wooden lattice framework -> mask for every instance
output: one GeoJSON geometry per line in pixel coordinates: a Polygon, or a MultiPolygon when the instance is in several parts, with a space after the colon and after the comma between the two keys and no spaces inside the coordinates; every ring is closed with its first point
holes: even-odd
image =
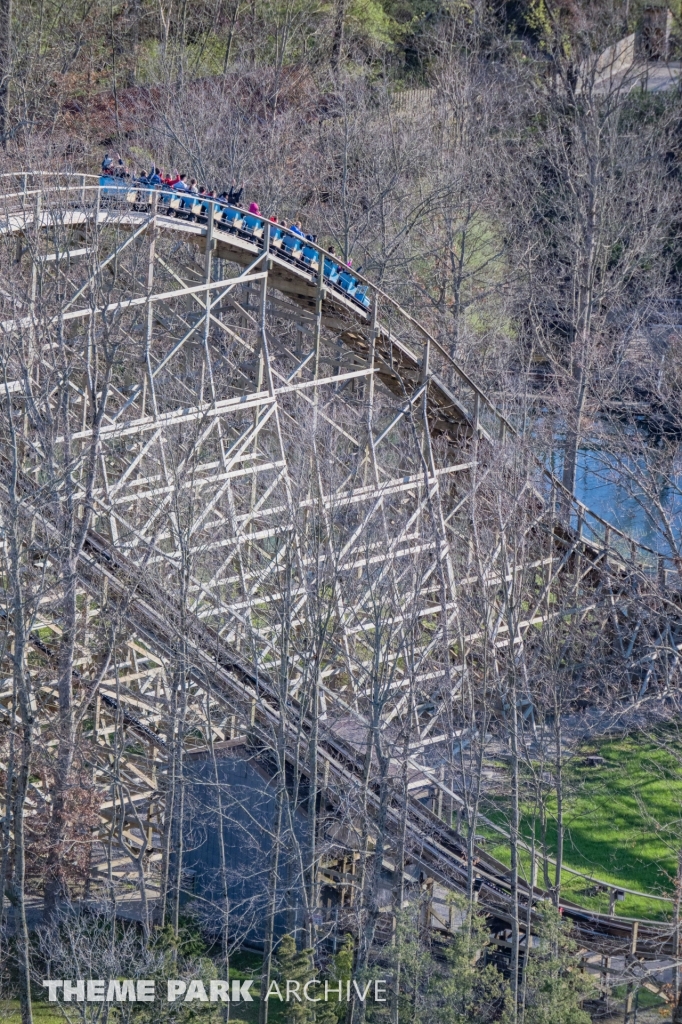
{"type": "MultiPolygon", "coordinates": [[[[92,783],[101,789],[99,847],[116,846],[113,864],[92,862],[88,886],[130,880],[154,898],[163,882],[169,843],[161,779],[177,736],[178,692],[183,691],[183,744],[188,752],[242,741],[267,743],[281,722],[282,670],[286,665],[287,742],[317,745],[320,787],[333,801],[362,775],[364,737],[372,720],[388,736],[409,736],[410,840],[415,860],[437,884],[460,889],[468,877],[463,847],[447,824],[458,796],[436,755],[463,734],[457,704],[464,690],[475,692],[483,647],[502,662],[550,628],[571,621],[621,655],[621,679],[634,688],[668,685],[676,664],[678,637],[641,623],[633,630],[624,594],[633,575],[646,580],[646,553],[566,495],[534,464],[503,415],[418,323],[377,288],[367,310],[324,281],[314,264],[293,263],[267,241],[228,232],[213,208],[199,221],[171,218],[159,198],[138,193],[114,202],[87,175],[57,180],[26,175],[9,180],[2,202],[6,284],[0,295],[5,377],[2,416],[13,424],[27,577],[35,597],[29,659],[36,676],[36,712],[45,746],[54,745],[64,522],[61,503],[92,501],[92,520],[78,559],[79,620],[73,687],[92,783]],[[39,418],[53,403],[58,431],[39,418]],[[102,379],[109,391],[99,419],[102,379]],[[417,800],[429,792],[432,810],[417,800]]],[[[501,922],[509,915],[509,891],[502,867],[480,851],[481,899],[501,922]]],[[[629,929],[588,914],[583,927],[586,942],[626,943],[629,929]]],[[[320,866],[322,885],[347,876],[330,855],[320,866]]],[[[36,815],[51,798],[37,779],[31,797],[36,815]]],[[[0,710],[12,702],[12,678],[0,690],[0,710]]],[[[519,691],[523,715],[533,717],[532,698],[519,691]]],[[[5,455],[3,488],[8,495],[11,459],[5,455]]],[[[12,643],[12,609],[6,606],[7,637],[12,643]]],[[[665,940],[651,927],[651,951],[665,940]]]]}

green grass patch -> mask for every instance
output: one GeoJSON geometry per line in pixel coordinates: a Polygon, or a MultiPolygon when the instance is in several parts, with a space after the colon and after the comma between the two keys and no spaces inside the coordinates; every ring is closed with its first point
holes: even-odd
{"type": "MultiPolygon", "coordinates": [[[[565,770],[564,861],[567,866],[618,886],[664,895],[671,895],[677,867],[677,850],[682,847],[682,746],[677,733],[660,732],[657,741],[636,735],[584,745],[565,770]],[[583,764],[587,754],[598,754],[606,760],[604,766],[592,767],[583,764]]],[[[565,872],[561,880],[564,895],[587,907],[607,912],[610,901],[606,893],[594,894],[589,882],[565,872]]],[[[616,904],[616,913],[630,917],[665,918],[671,914],[672,905],[627,894],[625,900],[616,904]]],[[[556,798],[550,795],[547,802],[548,812],[547,843],[550,855],[556,852],[556,798]]],[[[508,819],[508,800],[505,796],[495,802],[488,816],[503,826],[508,819]]],[[[509,846],[490,833],[489,852],[509,864],[509,846]]],[[[533,827],[533,815],[526,797],[522,826],[523,835],[530,841],[533,827]]],[[[529,860],[522,858],[524,872],[529,872],[529,860]]],[[[540,825],[536,822],[536,833],[539,841],[540,825]]],[[[537,881],[543,885],[541,869],[537,881]]],[[[555,867],[550,864],[550,879],[555,867]]]]}
{"type": "MultiPolygon", "coordinates": [[[[58,1008],[53,1007],[46,1003],[38,1002],[34,1002],[33,1007],[33,1014],[34,1024],[64,1024],[64,1018],[58,1008]]],[[[21,1018],[20,1005],[18,1000],[0,1000],[0,1021],[14,1022],[15,1021],[20,1022],[21,1018]]]]}
{"type": "MultiPolygon", "coordinates": [[[[33,1019],[35,1024],[65,1024],[68,1019],[79,1019],[78,1004],[66,1004],[69,1017],[65,1017],[59,1008],[40,1002],[33,1002],[33,1019]]],[[[220,1024],[225,1019],[220,1005],[205,1006],[192,1004],[192,1018],[200,1020],[206,1024],[220,1024]]],[[[255,1024],[258,1020],[258,1001],[254,1002],[244,1009],[232,1010],[230,1016],[230,1024],[255,1024]]],[[[20,1004],[17,1000],[0,1001],[0,1021],[20,1024],[21,1020],[20,1004]]],[[[270,1020],[277,1021],[281,1019],[281,1015],[273,1003],[269,1015],[270,1020]]],[[[121,1019],[114,1006],[109,1012],[109,1020],[113,1022],[121,1019]]],[[[159,1013],[159,1021],[163,1020],[162,1009],[159,1013]]]]}
{"type": "MultiPolygon", "coordinates": [[[[641,988],[634,994],[633,1003],[633,1011],[635,1004],[639,1010],[656,1009],[668,1005],[663,998],[645,988],[641,988]]],[[[616,999],[625,999],[627,995],[627,985],[621,985],[613,989],[612,994],[616,999]]]]}
{"type": "MultiPolygon", "coordinates": [[[[230,957],[230,979],[255,979],[251,992],[254,1002],[231,1005],[230,1024],[257,1024],[259,1013],[259,993],[262,955],[241,950],[230,957]]],[[[78,1007],[83,1004],[72,1003],[64,1005],[70,1018],[65,1017],[60,1008],[40,998],[33,1001],[34,1024],[66,1024],[67,1019],[79,1020],[78,1007]]],[[[192,1019],[200,1020],[206,1024],[219,1024],[224,1020],[222,1004],[218,1003],[208,1005],[192,1002],[191,1007],[192,1019]]],[[[20,1024],[21,1018],[19,1000],[0,1000],[0,1022],[15,1022],[20,1024]]],[[[279,1024],[283,1020],[285,1007],[273,998],[269,1006],[269,1019],[275,1024],[279,1024]]],[[[169,1005],[162,999],[158,999],[155,1005],[159,1023],[165,1019],[164,1010],[169,1005]]],[[[121,1019],[116,1006],[112,1003],[108,1018],[114,1024],[121,1019]]],[[[165,992],[165,983],[158,983],[157,992],[165,992]]]]}
{"type": "MultiPolygon", "coordinates": [[[[33,1001],[33,1016],[34,1024],[65,1024],[68,1019],[79,1019],[78,1003],[65,1004],[69,1018],[64,1015],[59,1007],[47,1003],[33,1001]]],[[[249,1004],[236,1004],[231,1008],[230,1017],[231,1024],[257,1024],[259,1013],[259,998],[254,992],[254,1002],[249,1004]]],[[[200,1020],[206,1024],[221,1024],[224,1020],[222,1004],[212,1004],[208,1006],[192,1003],[191,1007],[192,1019],[200,1020]]],[[[12,1024],[21,1022],[20,1004],[18,1000],[0,1001],[0,1021],[12,1024]]],[[[269,1019],[275,1024],[283,1021],[284,1009],[277,1000],[270,1000],[269,1019]]],[[[116,1007],[112,1006],[109,1013],[109,1019],[113,1024],[121,1019],[116,1007]]],[[[159,1023],[164,1019],[164,1008],[167,1004],[160,1001],[157,1005],[159,1023]]]]}

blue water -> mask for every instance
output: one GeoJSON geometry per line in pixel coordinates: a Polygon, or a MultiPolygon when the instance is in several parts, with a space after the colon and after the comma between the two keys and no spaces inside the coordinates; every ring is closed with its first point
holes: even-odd
{"type": "MultiPolygon", "coordinates": [[[[662,554],[671,554],[671,548],[661,527],[660,515],[643,492],[619,470],[618,461],[602,448],[585,447],[579,450],[576,480],[576,497],[593,511],[622,531],[662,554]]],[[[653,482],[658,497],[671,524],[674,536],[682,541],[682,466],[672,484],[668,481],[653,482]]],[[[561,477],[561,453],[556,453],[553,467],[555,474],[561,477]]]]}

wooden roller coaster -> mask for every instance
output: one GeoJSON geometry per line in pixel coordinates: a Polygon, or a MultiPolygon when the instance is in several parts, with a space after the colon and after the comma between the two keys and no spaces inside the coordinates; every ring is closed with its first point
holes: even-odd
{"type": "MultiPolygon", "coordinates": [[[[82,750],[101,800],[88,869],[88,892],[115,878],[154,902],[168,878],[168,781],[171,759],[246,743],[256,757],[279,741],[320,804],[316,885],[343,893],[352,793],[371,821],[371,849],[396,876],[399,846],[412,878],[445,891],[475,892],[502,947],[514,916],[534,925],[537,904],[553,895],[521,878],[514,889],[509,869],[452,827],[459,796],[452,773],[453,738],[462,735],[458,701],[491,690],[483,674],[501,678],[522,652],[578,623],[588,650],[614,659],[613,677],[630,697],[670,687],[680,641],[676,597],[650,597],[651,619],[634,621],[627,594],[661,582],[661,560],[572,499],[529,453],[513,426],[423,326],[369,281],[364,282],[369,308],[320,272],[326,253],[306,261],[274,243],[266,222],[259,233],[229,228],[216,201],[183,218],[161,195],[141,188],[113,192],[89,176],[6,176],[1,203],[4,450],[1,481],[6,515],[23,534],[20,561],[32,602],[26,659],[34,679],[34,710],[45,749],[61,743],[60,645],[66,629],[73,635],[75,654],[70,684],[82,750]],[[61,596],[74,549],[78,622],[64,626],[61,596]],[[380,772],[369,737],[379,734],[387,756],[380,772]],[[97,859],[108,844],[117,857],[97,859]],[[183,730],[176,724],[181,693],[183,730]]],[[[560,899],[583,947],[609,957],[633,952],[651,959],[678,953],[673,925],[597,913],[560,899]]],[[[42,820],[52,796],[38,776],[30,784],[30,813],[42,820]]],[[[515,696],[522,724],[533,725],[533,702],[521,683],[515,696]]],[[[0,684],[0,715],[11,718],[13,680],[0,684]]],[[[15,613],[8,597],[3,612],[10,644],[15,633],[15,613]]],[[[446,932],[449,924],[435,908],[428,924],[446,932]]]]}

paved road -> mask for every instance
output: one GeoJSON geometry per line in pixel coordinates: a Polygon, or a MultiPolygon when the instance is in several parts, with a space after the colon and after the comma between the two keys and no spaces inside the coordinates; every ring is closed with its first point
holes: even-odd
{"type": "Polygon", "coordinates": [[[681,62],[678,61],[665,64],[652,64],[647,67],[644,74],[640,80],[645,87],[647,91],[652,93],[666,91],[672,88],[679,87],[680,77],[682,69],[681,62]]]}
{"type": "Polygon", "coordinates": [[[597,91],[604,92],[621,87],[628,92],[641,88],[651,93],[657,93],[680,87],[680,77],[682,73],[682,61],[671,61],[631,67],[612,75],[605,74],[599,78],[595,84],[597,91]]]}

